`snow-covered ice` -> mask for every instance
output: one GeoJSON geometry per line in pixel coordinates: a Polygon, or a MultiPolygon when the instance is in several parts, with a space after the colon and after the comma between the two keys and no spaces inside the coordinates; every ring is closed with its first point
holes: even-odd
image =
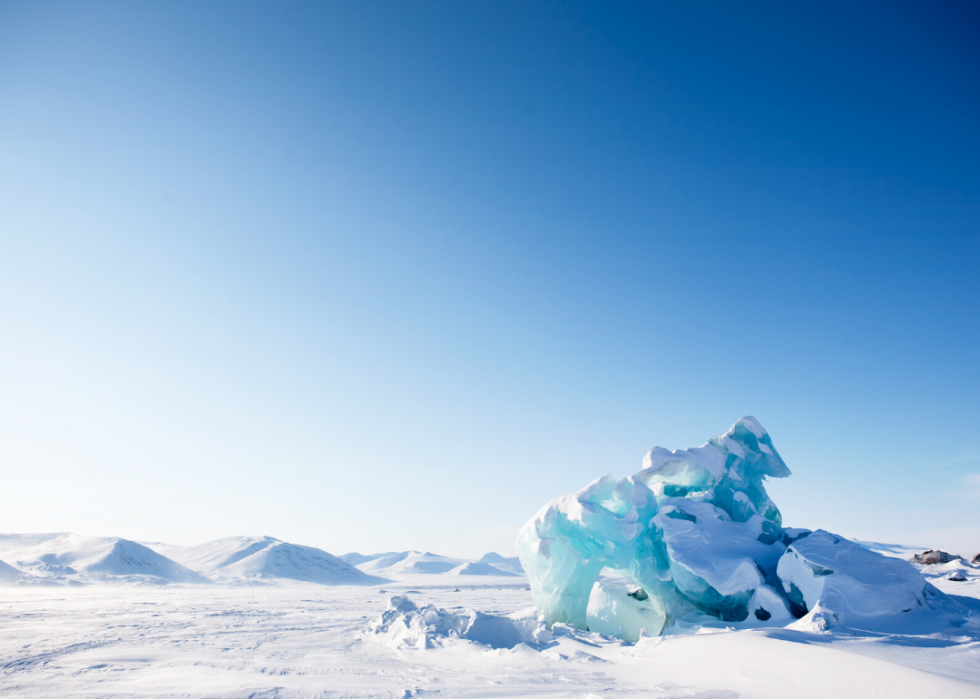
{"type": "Polygon", "coordinates": [[[672,451],[657,447],[648,452],[640,472],[621,481],[605,475],[576,493],[552,500],[519,531],[517,545],[523,567],[527,571],[536,608],[548,624],[559,622],[636,641],[643,630],[652,635],[723,623],[751,626],[783,624],[795,617],[802,620],[798,626],[822,630],[837,626],[884,631],[915,628],[942,631],[966,626],[974,612],[925,580],[909,562],[885,556],[829,532],[782,527],[782,514],[766,492],[765,479],[791,475],[766,431],[753,417],[743,417],[726,432],[695,449],[672,451]],[[639,587],[629,593],[598,581],[604,571],[611,571],[639,587]]]}

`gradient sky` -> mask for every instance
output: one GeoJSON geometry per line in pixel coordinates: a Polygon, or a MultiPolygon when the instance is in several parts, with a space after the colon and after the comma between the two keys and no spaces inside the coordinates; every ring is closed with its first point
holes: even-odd
{"type": "Polygon", "coordinates": [[[512,554],[515,533],[544,503],[607,473],[622,477],[638,471],[647,448],[698,446],[748,413],[760,419],[795,475],[769,489],[788,523],[882,541],[980,551],[980,21],[976,3],[506,3],[2,2],[0,23],[0,531],[62,531],[185,544],[236,534],[264,534],[341,553],[414,548],[455,555],[512,554]]]}

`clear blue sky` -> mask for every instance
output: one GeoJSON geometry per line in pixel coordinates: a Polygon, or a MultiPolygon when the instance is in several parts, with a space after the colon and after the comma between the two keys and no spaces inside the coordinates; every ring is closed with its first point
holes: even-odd
{"type": "Polygon", "coordinates": [[[3,2],[0,16],[0,531],[63,531],[187,543],[233,534],[266,534],[339,552],[418,548],[459,555],[512,552],[515,531],[547,501],[607,473],[622,477],[637,471],[648,447],[695,447],[748,413],[764,424],[795,475],[770,489],[788,524],[912,544],[980,549],[980,20],[974,3],[619,3],[59,3],[3,2]]]}

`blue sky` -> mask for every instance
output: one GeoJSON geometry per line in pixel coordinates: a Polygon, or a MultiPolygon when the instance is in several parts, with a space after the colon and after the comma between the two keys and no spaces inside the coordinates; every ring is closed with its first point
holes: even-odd
{"type": "Polygon", "coordinates": [[[635,473],[647,448],[696,446],[748,413],[760,419],[795,475],[770,489],[787,522],[866,538],[980,550],[980,21],[970,4],[754,4],[394,3],[7,3],[0,9],[0,531],[70,531],[186,543],[235,534],[266,534],[339,552],[417,548],[462,555],[512,551],[515,532],[544,503],[606,474],[635,473]]]}

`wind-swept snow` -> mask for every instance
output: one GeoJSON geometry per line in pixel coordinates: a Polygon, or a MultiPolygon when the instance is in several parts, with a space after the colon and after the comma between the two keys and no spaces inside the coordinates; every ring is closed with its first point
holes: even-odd
{"type": "Polygon", "coordinates": [[[5,587],[0,612],[0,696],[39,699],[71,697],[162,697],[244,699],[248,697],[406,697],[447,696],[486,699],[533,697],[540,699],[775,699],[980,697],[980,629],[968,625],[952,633],[925,636],[831,631],[818,633],[777,627],[736,631],[724,627],[673,636],[643,637],[634,644],[556,623],[550,630],[520,611],[532,603],[523,578],[482,578],[429,574],[385,585],[389,595],[368,588],[287,582],[280,585],[5,587]],[[411,599],[410,605],[384,619],[391,595],[411,599]]]}

